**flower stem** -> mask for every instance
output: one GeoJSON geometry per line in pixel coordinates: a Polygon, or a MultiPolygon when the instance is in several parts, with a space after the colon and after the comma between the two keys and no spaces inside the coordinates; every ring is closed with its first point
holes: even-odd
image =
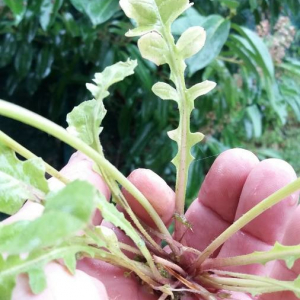
{"type": "Polygon", "coordinates": [[[220,258],[208,259],[201,265],[201,270],[206,270],[229,266],[235,266],[255,264],[265,264],[265,263],[273,260],[284,259],[288,257],[300,257],[300,246],[285,246],[285,248],[291,248],[281,251],[275,252],[273,251],[257,252],[250,254],[232,257],[224,258],[220,258]]]}
{"type": "Polygon", "coordinates": [[[236,221],[220,235],[204,250],[193,265],[192,267],[196,270],[196,272],[200,270],[203,262],[216,250],[227,240],[246,225],[258,216],[271,207],[275,205],[287,197],[295,192],[300,189],[300,177],[298,179],[282,188],[271,195],[258,204],[246,213],[236,221]]]}

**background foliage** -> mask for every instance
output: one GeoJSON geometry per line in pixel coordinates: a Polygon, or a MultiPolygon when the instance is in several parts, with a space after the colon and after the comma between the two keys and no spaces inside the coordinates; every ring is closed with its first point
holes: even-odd
{"type": "MultiPolygon", "coordinates": [[[[112,63],[132,57],[139,61],[136,75],[117,85],[106,102],[108,113],[103,124],[105,128],[102,138],[106,156],[126,174],[136,167],[151,168],[172,184],[174,180],[174,170],[170,162],[176,150],[165,133],[178,125],[178,114],[171,101],[162,101],[156,98],[151,91],[152,85],[159,80],[164,81],[168,75],[168,70],[141,59],[134,39],[130,40],[123,35],[131,26],[119,8],[117,0],[0,0],[0,97],[11,101],[35,111],[65,126],[65,116],[74,106],[91,97],[85,87],[85,82],[90,82],[94,74],[112,63]]],[[[261,157],[281,157],[291,162],[299,174],[300,166],[297,158],[299,153],[300,89],[300,66],[299,57],[300,32],[300,0],[276,0],[194,0],[195,6],[174,23],[173,32],[178,35],[191,25],[203,26],[207,31],[207,42],[202,51],[188,61],[187,75],[190,85],[205,79],[214,80],[219,84],[215,91],[197,101],[192,123],[194,131],[201,131],[207,136],[205,142],[193,148],[196,161],[192,165],[188,196],[190,200],[194,198],[205,174],[216,155],[230,147],[248,147],[261,157]]],[[[0,127],[38,154],[57,167],[63,165],[70,153],[70,149],[42,134],[4,119],[0,119],[0,127]]]]}

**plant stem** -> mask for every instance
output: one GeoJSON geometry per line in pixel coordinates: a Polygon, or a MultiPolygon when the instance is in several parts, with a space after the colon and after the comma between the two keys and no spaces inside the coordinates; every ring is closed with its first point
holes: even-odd
{"type": "Polygon", "coordinates": [[[257,252],[250,254],[232,257],[224,258],[207,259],[201,266],[201,270],[206,270],[229,266],[234,266],[254,264],[264,264],[269,261],[281,259],[285,259],[287,257],[300,257],[300,246],[291,246],[291,249],[278,252],[267,251],[265,252],[257,252]]]}
{"type": "MultiPolygon", "coordinates": [[[[0,141],[20,155],[27,159],[38,158],[36,155],[27,149],[7,135],[4,132],[0,131],[0,141]]],[[[48,163],[44,162],[46,171],[48,174],[62,182],[62,183],[67,184],[71,181],[65,177],[61,174],[54,168],[50,165],[48,163]]]]}
{"type": "Polygon", "coordinates": [[[39,129],[59,139],[74,148],[85,154],[102,167],[132,195],[145,209],[151,217],[159,230],[168,237],[171,237],[170,233],[161,219],[149,202],[139,190],[121,173],[108,161],[92,148],[80,140],[69,133],[63,128],[47,119],[19,106],[10,103],[0,99],[0,115],[2,115],[19,121],[39,129]]]}
{"type": "Polygon", "coordinates": [[[154,261],[158,264],[160,264],[164,266],[166,266],[174,270],[180,274],[184,276],[186,276],[187,275],[185,271],[179,266],[175,264],[174,263],[162,258],[155,255],[153,257],[154,261]]]}
{"type": "Polygon", "coordinates": [[[205,249],[195,262],[192,267],[197,271],[201,269],[201,264],[216,250],[227,240],[237,232],[254,219],[265,211],[276,204],[295,192],[300,189],[300,177],[298,179],[284,187],[280,189],[268,197],[251,209],[236,221],[220,235],[205,249]]]}
{"type": "MultiPolygon", "coordinates": [[[[163,30],[163,36],[169,48],[169,55],[170,59],[169,64],[175,85],[180,97],[180,101],[178,101],[178,105],[180,112],[179,128],[180,130],[179,136],[180,143],[178,143],[178,147],[179,165],[177,166],[176,186],[175,191],[176,195],[175,206],[175,214],[181,217],[184,213],[184,209],[186,192],[189,165],[188,161],[189,149],[187,146],[187,138],[190,128],[190,115],[191,111],[189,108],[189,103],[186,94],[186,88],[184,76],[184,69],[182,69],[182,58],[178,57],[174,39],[170,31],[163,30]]],[[[175,219],[174,239],[178,241],[182,238],[185,228],[183,224],[179,220],[175,219]]]]}
{"type": "MultiPolygon", "coordinates": [[[[211,283],[220,284],[221,279],[225,284],[225,280],[231,280],[226,282],[229,285],[223,285],[223,283],[221,287],[229,290],[237,290],[237,288],[243,288],[243,280],[257,281],[257,287],[253,288],[253,292],[257,293],[257,294],[274,292],[281,291],[290,291],[300,293],[300,288],[295,281],[282,281],[267,277],[248,274],[227,271],[215,270],[215,269],[211,271],[213,271],[215,275],[225,276],[227,277],[203,276],[196,277],[201,281],[209,280],[211,283]],[[233,277],[228,279],[228,276],[233,277]],[[262,286],[263,283],[266,286],[262,286]]],[[[252,288],[247,287],[248,290],[244,290],[244,292],[251,292],[252,288]]]]}

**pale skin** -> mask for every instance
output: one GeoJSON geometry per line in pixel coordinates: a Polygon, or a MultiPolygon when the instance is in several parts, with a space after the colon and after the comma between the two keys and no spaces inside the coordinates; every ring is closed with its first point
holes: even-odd
{"type": "MultiPolygon", "coordinates": [[[[248,151],[239,149],[233,149],[222,153],[217,159],[206,177],[198,196],[186,213],[187,218],[193,227],[193,231],[187,231],[182,242],[201,251],[236,219],[264,198],[288,183],[296,179],[296,174],[290,165],[283,161],[275,159],[271,159],[259,162],[255,155],[248,151]]],[[[23,275],[18,277],[17,284],[13,294],[13,300],[84,300],[157,300],[159,296],[149,293],[147,287],[140,285],[133,276],[125,277],[122,269],[91,259],[85,259],[78,262],[76,274],[71,276],[64,266],[59,263],[52,262],[46,268],[48,287],[42,294],[33,295],[30,290],[27,277],[23,275]]],[[[298,195],[292,195],[256,219],[225,243],[214,255],[221,257],[227,257],[267,250],[277,241],[287,245],[300,244],[300,209],[298,205],[298,195]]],[[[170,222],[173,212],[175,195],[165,182],[154,173],[148,170],[138,169],[129,176],[129,180],[133,182],[147,198],[166,223],[170,222]]],[[[109,198],[110,193],[99,175],[93,171],[91,161],[81,154],[75,154],[62,172],[67,177],[71,179],[79,178],[88,180],[93,184],[109,198]]],[[[257,265],[229,268],[231,270],[253,274],[270,276],[283,280],[294,280],[300,272],[299,260],[290,271],[283,262],[270,263],[265,266],[257,265]]],[[[24,219],[34,219],[42,213],[43,207],[37,204],[27,203],[18,213],[5,221],[7,223],[24,219]]],[[[298,299],[291,293],[285,292],[269,294],[255,298],[239,293],[233,293],[231,298],[241,300],[294,300],[298,299]]],[[[151,221],[144,210],[125,192],[126,196],[139,217],[150,225],[151,221]]],[[[97,213],[92,221],[96,224],[101,224],[112,227],[103,220],[97,213]]],[[[116,233],[123,242],[132,244],[129,240],[120,230],[116,229],[116,233]]],[[[51,180],[51,188],[58,188],[59,184],[56,180],[51,180]]],[[[198,300],[197,296],[187,296],[182,300],[198,300]]]]}

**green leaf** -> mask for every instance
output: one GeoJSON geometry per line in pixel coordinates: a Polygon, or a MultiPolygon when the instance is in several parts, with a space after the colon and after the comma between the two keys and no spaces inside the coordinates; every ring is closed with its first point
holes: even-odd
{"type": "Polygon", "coordinates": [[[177,43],[176,46],[179,53],[183,59],[189,58],[199,52],[203,47],[205,43],[206,38],[206,34],[203,28],[198,26],[194,27],[192,27],[188,29],[182,34],[177,43]]]}
{"type": "Polygon", "coordinates": [[[100,125],[107,112],[103,104],[103,102],[99,102],[95,100],[86,101],[82,103],[78,106],[73,109],[72,112],[67,115],[67,121],[69,125],[67,129],[71,134],[79,138],[87,144],[91,146],[95,147],[97,141],[100,134],[103,129],[100,125]]]}
{"type": "Polygon", "coordinates": [[[235,24],[232,24],[232,28],[233,28],[241,34],[250,44],[255,54],[256,59],[259,64],[262,68],[266,76],[270,77],[272,80],[274,77],[274,66],[272,58],[270,53],[265,43],[264,42],[256,33],[249,29],[235,24]]]}
{"type": "Polygon", "coordinates": [[[262,135],[262,116],[260,111],[256,104],[252,106],[248,106],[246,110],[248,115],[252,122],[253,126],[254,137],[258,138],[259,137],[262,135]]]}
{"type": "Polygon", "coordinates": [[[191,7],[191,8],[184,12],[184,14],[177,19],[172,25],[172,33],[179,36],[180,35],[185,31],[191,27],[196,26],[198,26],[203,23],[206,18],[206,17],[203,16],[199,14],[199,13],[195,8],[191,7]]]}
{"type": "Polygon", "coordinates": [[[200,83],[195,85],[188,90],[188,97],[190,101],[192,101],[199,97],[208,93],[216,87],[216,83],[211,81],[206,80],[206,81],[200,83]]]}
{"type": "Polygon", "coordinates": [[[39,19],[41,26],[45,32],[47,30],[56,17],[58,11],[63,3],[64,0],[42,0],[40,10],[40,15],[39,19]]]}
{"type": "Polygon", "coordinates": [[[29,274],[31,288],[34,293],[42,292],[46,285],[45,275],[43,269],[47,263],[54,260],[71,256],[74,257],[78,253],[86,253],[91,257],[93,254],[92,249],[87,246],[82,246],[75,243],[72,245],[65,244],[57,245],[53,248],[45,250],[45,249],[31,252],[26,259],[15,256],[9,256],[4,260],[0,254],[0,290],[1,300],[11,300],[12,292],[16,281],[16,277],[20,274],[25,273],[29,274]]]}
{"type": "Polygon", "coordinates": [[[253,11],[257,9],[258,5],[258,4],[257,0],[250,0],[250,5],[251,11],[253,11]]]}
{"type": "Polygon", "coordinates": [[[24,16],[26,9],[26,2],[23,0],[3,0],[3,1],[12,11],[16,19],[16,24],[19,24],[22,20],[24,16]]]}
{"type": "Polygon", "coordinates": [[[141,53],[142,57],[149,60],[153,62],[158,66],[159,66],[168,62],[168,49],[167,45],[165,41],[160,34],[159,34],[155,32],[151,32],[141,37],[138,42],[138,46],[141,53]]]}
{"type": "Polygon", "coordinates": [[[39,52],[37,56],[36,73],[39,79],[43,79],[47,77],[50,74],[52,65],[54,60],[54,54],[52,48],[47,46],[44,46],[39,52]]]}
{"type": "Polygon", "coordinates": [[[118,210],[114,204],[108,203],[104,196],[98,194],[97,205],[97,206],[101,212],[104,219],[109,222],[113,224],[123,230],[134,242],[137,246],[139,248],[145,248],[145,244],[130,222],[125,218],[123,213],[118,210]]]}
{"type": "Polygon", "coordinates": [[[29,278],[29,282],[32,292],[35,294],[41,293],[47,286],[46,277],[43,269],[39,268],[33,268],[28,272],[29,278]]]}
{"type": "Polygon", "coordinates": [[[75,8],[81,12],[86,14],[90,19],[94,26],[101,24],[105,22],[111,18],[119,9],[119,5],[118,0],[88,0],[90,1],[82,0],[71,0],[71,2],[75,8]]]}
{"type": "Polygon", "coordinates": [[[6,300],[10,300],[12,299],[12,295],[13,289],[15,285],[16,281],[15,276],[9,274],[5,276],[3,276],[3,271],[7,262],[9,262],[9,258],[5,261],[0,253],[0,291],[1,299],[6,300]]]}
{"type": "Polygon", "coordinates": [[[48,185],[45,176],[45,165],[41,158],[32,159],[25,161],[21,161],[16,157],[14,152],[8,148],[0,144],[0,211],[9,214],[13,214],[19,210],[27,199],[39,201],[45,197],[45,195],[48,191],[48,185]]]}
{"type": "Polygon", "coordinates": [[[21,79],[25,77],[28,73],[31,67],[33,58],[33,49],[31,45],[29,44],[25,44],[20,47],[16,54],[14,62],[14,66],[18,74],[21,79]]]}
{"type": "Polygon", "coordinates": [[[230,22],[229,20],[217,15],[212,15],[204,19],[203,23],[199,24],[201,26],[206,30],[206,42],[204,46],[200,52],[186,61],[188,68],[190,77],[196,72],[202,69],[212,62],[219,54],[228,38],[230,29],[230,22]]]}
{"type": "Polygon", "coordinates": [[[8,225],[0,225],[0,238],[1,236],[0,252],[6,252],[10,254],[17,254],[29,252],[35,249],[52,246],[63,241],[63,239],[75,235],[79,230],[83,229],[90,220],[93,212],[96,195],[96,189],[87,182],[79,181],[74,181],[61,190],[55,193],[51,193],[46,199],[46,204],[44,212],[42,216],[33,221],[25,221],[18,222],[8,225]]]}
{"type": "Polygon", "coordinates": [[[162,82],[158,82],[153,86],[152,90],[154,93],[156,95],[162,99],[165,100],[173,100],[177,102],[179,101],[179,97],[177,92],[175,88],[174,88],[168,84],[162,82]]]}
{"type": "Polygon", "coordinates": [[[77,219],[84,223],[89,222],[93,212],[95,204],[96,190],[92,185],[87,182],[78,180],[68,184],[65,188],[56,192],[52,192],[47,196],[46,201],[45,210],[45,214],[52,212],[62,212],[73,216],[77,219]]]}
{"type": "Polygon", "coordinates": [[[103,128],[100,126],[106,114],[106,110],[103,103],[103,99],[109,95],[108,90],[112,84],[121,81],[126,77],[133,74],[137,65],[137,61],[128,60],[127,62],[120,62],[108,67],[101,73],[96,73],[93,81],[98,85],[91,84],[87,84],[87,87],[93,95],[95,99],[81,103],[81,104],[73,109],[72,112],[67,115],[67,121],[69,126],[67,129],[70,133],[79,138],[92,147],[101,153],[102,153],[102,148],[99,142],[99,136],[103,128]]]}
{"type": "Polygon", "coordinates": [[[153,30],[159,32],[161,31],[164,26],[168,27],[173,23],[176,18],[192,5],[188,0],[142,0],[144,1],[136,0],[120,0],[120,5],[125,13],[129,18],[134,19],[137,23],[137,27],[133,30],[128,31],[126,35],[129,36],[138,36],[143,35],[153,30]]]}
{"type": "Polygon", "coordinates": [[[128,59],[126,62],[119,62],[113,65],[108,67],[101,73],[96,73],[94,81],[97,85],[92,86],[91,84],[87,84],[87,88],[91,91],[96,100],[102,99],[108,96],[109,94],[107,91],[111,85],[115,83],[123,80],[130,75],[134,74],[134,70],[137,65],[137,61],[128,59]]]}
{"type": "MultiPolygon", "coordinates": [[[[111,223],[115,226],[123,230],[132,240],[142,253],[145,258],[150,266],[154,264],[150,253],[148,250],[144,241],[139,234],[132,225],[116,207],[116,206],[111,203],[107,202],[104,196],[98,193],[97,206],[105,220],[111,223]]],[[[111,234],[110,246],[111,248],[115,238],[114,238],[111,234]]]]}
{"type": "Polygon", "coordinates": [[[239,1],[235,0],[220,0],[218,1],[222,3],[221,4],[229,8],[229,9],[233,9],[235,10],[239,7],[240,3],[239,1]]]}
{"type": "Polygon", "coordinates": [[[300,66],[298,61],[298,64],[295,64],[297,63],[291,60],[290,62],[286,63],[282,63],[277,67],[281,67],[279,68],[283,69],[288,72],[300,78],[300,66]]]}
{"type": "Polygon", "coordinates": [[[2,41],[0,45],[0,54],[1,52],[0,61],[0,68],[2,68],[9,64],[15,55],[15,53],[17,49],[17,43],[15,35],[10,33],[6,33],[8,34],[5,34],[2,41]]]}

